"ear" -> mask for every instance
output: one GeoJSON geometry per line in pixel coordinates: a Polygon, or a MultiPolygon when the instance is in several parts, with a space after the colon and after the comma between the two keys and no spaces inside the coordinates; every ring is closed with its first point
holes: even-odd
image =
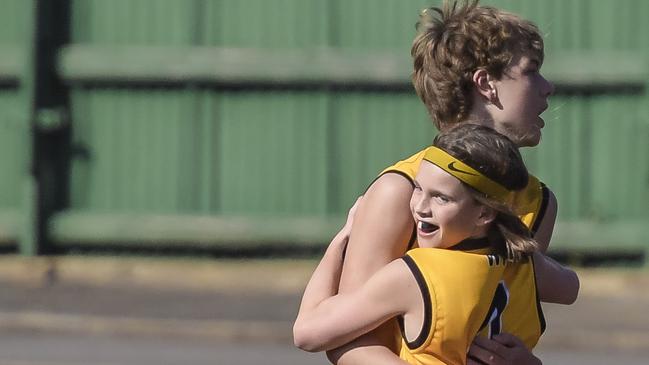
{"type": "Polygon", "coordinates": [[[475,88],[477,92],[485,98],[488,102],[492,103],[496,103],[498,100],[497,90],[495,86],[491,77],[485,69],[479,69],[474,72],[472,79],[475,88]]]}
{"type": "Polygon", "coordinates": [[[478,226],[485,226],[491,223],[496,219],[498,212],[494,209],[490,207],[484,205],[481,207],[481,211],[477,221],[478,226]]]}

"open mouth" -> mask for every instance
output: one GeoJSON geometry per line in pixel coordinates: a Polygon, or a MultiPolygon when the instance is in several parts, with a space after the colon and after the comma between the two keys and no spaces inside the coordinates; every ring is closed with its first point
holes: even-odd
{"type": "Polygon", "coordinates": [[[433,233],[438,230],[439,227],[433,224],[422,221],[418,221],[417,226],[418,230],[424,234],[429,234],[433,233]]]}

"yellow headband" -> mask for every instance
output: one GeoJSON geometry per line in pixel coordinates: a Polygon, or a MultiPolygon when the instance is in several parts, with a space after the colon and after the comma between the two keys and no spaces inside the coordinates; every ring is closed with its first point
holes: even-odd
{"type": "Polygon", "coordinates": [[[461,181],[492,198],[502,202],[508,204],[511,199],[512,193],[500,184],[490,179],[471,167],[439,148],[432,146],[425,149],[424,159],[436,165],[461,181]]]}

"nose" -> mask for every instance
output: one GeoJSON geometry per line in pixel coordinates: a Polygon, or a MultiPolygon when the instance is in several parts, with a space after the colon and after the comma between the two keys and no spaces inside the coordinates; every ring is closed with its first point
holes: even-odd
{"type": "Polygon", "coordinates": [[[543,89],[543,96],[547,98],[547,97],[552,96],[555,92],[555,86],[553,82],[542,76],[543,79],[545,83],[545,87],[543,89]]]}
{"type": "Polygon", "coordinates": [[[425,194],[413,194],[413,209],[416,214],[421,217],[428,217],[431,215],[427,198],[426,199],[425,194]]]}

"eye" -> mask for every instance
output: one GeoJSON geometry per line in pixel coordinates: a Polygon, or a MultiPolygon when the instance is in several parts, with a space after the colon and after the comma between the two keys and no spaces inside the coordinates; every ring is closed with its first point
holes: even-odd
{"type": "Polygon", "coordinates": [[[448,197],[443,195],[438,194],[433,197],[438,203],[444,204],[449,202],[450,200],[448,197]]]}

